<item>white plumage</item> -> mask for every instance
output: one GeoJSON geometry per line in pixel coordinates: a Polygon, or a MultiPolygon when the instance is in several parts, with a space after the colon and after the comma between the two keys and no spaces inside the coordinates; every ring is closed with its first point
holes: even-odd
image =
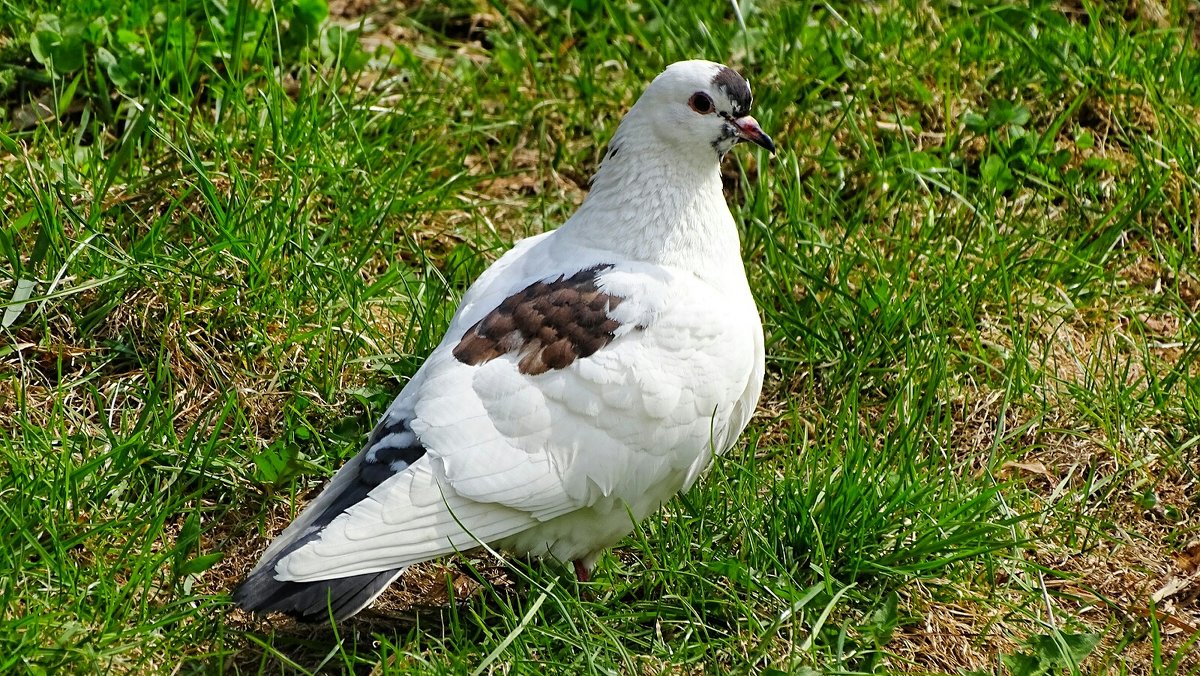
{"type": "Polygon", "coordinates": [[[722,196],[719,161],[736,142],[747,139],[773,151],[774,145],[749,115],[750,91],[744,80],[729,68],[703,60],[675,63],[654,80],[620,124],[585,202],[559,230],[520,241],[469,288],[444,338],[392,404],[361,453],[341,469],[318,498],[272,544],[234,597],[251,610],[282,610],[309,619],[350,616],[369,603],[409,565],[484,543],[513,552],[573,562],[584,577],[600,555],[673,495],[690,486],[713,459],[734,444],[756,407],[764,371],[763,331],[745,276],[735,224],[722,196]]]}

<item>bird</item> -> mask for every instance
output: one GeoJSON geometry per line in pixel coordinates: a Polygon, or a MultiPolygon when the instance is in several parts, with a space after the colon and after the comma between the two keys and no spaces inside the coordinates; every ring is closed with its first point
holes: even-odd
{"type": "Polygon", "coordinates": [[[267,549],[233,594],[234,603],[256,613],[280,611],[307,622],[339,621],[359,613],[414,564],[481,547],[572,566],[579,580],[588,582],[599,557],[677,493],[689,489],[715,458],[734,446],[757,407],[765,370],[764,331],[745,271],[737,227],[724,197],[720,164],[738,142],[754,143],[774,155],[776,144],[750,113],[752,97],[747,79],[728,66],[703,59],[672,63],[651,81],[617,127],[580,206],[559,228],[518,241],[467,289],[442,339],[396,397],[359,451],[267,549]]]}

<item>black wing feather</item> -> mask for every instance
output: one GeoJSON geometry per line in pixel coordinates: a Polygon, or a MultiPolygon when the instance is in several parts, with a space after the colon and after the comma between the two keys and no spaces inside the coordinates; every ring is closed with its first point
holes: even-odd
{"type": "Polygon", "coordinates": [[[343,619],[356,613],[384,591],[404,569],[400,568],[380,572],[309,582],[278,581],[275,577],[276,566],[285,557],[320,538],[324,528],[340,515],[366,498],[371,491],[392,476],[403,471],[425,454],[425,450],[405,419],[391,424],[386,420],[373,431],[358,460],[355,476],[322,510],[296,539],[257,567],[234,591],[233,599],[239,606],[254,612],[285,612],[303,621],[318,622],[326,620],[331,609],[335,619],[343,619]]]}

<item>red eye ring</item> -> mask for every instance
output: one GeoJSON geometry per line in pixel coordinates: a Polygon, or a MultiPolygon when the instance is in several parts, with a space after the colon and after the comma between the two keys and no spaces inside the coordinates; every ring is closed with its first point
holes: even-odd
{"type": "Polygon", "coordinates": [[[696,92],[689,98],[688,103],[689,107],[696,112],[703,115],[711,114],[716,109],[712,99],[706,94],[702,92],[696,92]]]}

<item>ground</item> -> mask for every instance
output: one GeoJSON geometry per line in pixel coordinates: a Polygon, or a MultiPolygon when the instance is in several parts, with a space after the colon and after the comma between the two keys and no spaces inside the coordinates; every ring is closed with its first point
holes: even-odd
{"type": "Polygon", "coordinates": [[[0,4],[0,523],[0,671],[473,673],[1200,673],[1200,389],[1196,313],[1200,306],[1200,4],[1190,0],[1099,3],[615,3],[584,1],[397,3],[351,0],[50,2],[0,4]],[[726,162],[727,192],[768,336],[768,380],[760,410],[740,444],[692,491],[669,504],[600,562],[592,582],[580,585],[558,567],[472,555],[415,568],[364,616],[334,628],[245,615],[227,595],[269,541],[333,471],[359,448],[366,431],[436,342],[465,286],[516,239],[557,226],[581,200],[614,126],[650,78],[673,60],[700,57],[732,64],[752,81],[755,116],[781,146],[777,156],[739,147],[726,162]]]}

